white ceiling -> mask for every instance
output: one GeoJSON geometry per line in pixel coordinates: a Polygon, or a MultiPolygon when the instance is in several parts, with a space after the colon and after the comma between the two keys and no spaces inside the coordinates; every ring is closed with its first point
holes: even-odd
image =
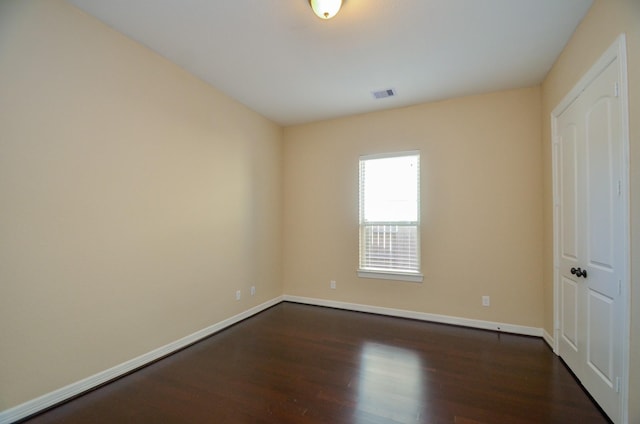
{"type": "Polygon", "coordinates": [[[68,0],[73,4],[181,66],[252,109],[282,125],[289,125],[473,94],[535,85],[541,82],[594,0],[346,0],[340,13],[331,20],[321,20],[314,15],[307,0],[68,0]],[[371,92],[389,88],[396,90],[397,97],[375,100],[371,92]]]}

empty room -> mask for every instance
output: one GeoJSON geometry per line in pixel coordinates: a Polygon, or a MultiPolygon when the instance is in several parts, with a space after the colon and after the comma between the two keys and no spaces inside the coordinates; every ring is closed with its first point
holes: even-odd
{"type": "Polygon", "coordinates": [[[627,0],[0,0],[0,424],[17,423],[500,423],[640,423],[640,33],[640,0],[627,0]]]}

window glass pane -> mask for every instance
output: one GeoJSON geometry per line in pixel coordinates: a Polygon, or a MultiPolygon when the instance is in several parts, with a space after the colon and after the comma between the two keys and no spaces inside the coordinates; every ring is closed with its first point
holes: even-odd
{"type": "Polygon", "coordinates": [[[419,171],[420,159],[419,154],[399,153],[397,156],[371,157],[363,157],[360,161],[360,270],[376,272],[407,274],[420,274],[419,187],[419,171]]]}
{"type": "Polygon", "coordinates": [[[418,182],[417,178],[418,166],[418,156],[403,156],[366,160],[363,164],[362,177],[365,181],[363,194],[364,205],[363,218],[365,222],[383,222],[388,221],[403,222],[416,222],[418,218],[418,182]]]}

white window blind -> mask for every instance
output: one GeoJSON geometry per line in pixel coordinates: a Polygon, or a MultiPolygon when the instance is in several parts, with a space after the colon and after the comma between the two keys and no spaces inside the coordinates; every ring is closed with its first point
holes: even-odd
{"type": "Polygon", "coordinates": [[[404,152],[386,155],[364,156],[360,158],[360,255],[359,274],[367,273],[406,274],[420,276],[420,260],[419,201],[420,157],[418,152],[404,152]]]}

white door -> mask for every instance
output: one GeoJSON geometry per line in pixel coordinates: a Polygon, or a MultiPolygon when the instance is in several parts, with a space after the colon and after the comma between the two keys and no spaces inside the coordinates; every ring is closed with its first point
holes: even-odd
{"type": "Polygon", "coordinates": [[[624,163],[623,158],[621,99],[619,95],[619,61],[616,57],[557,118],[556,132],[557,146],[558,211],[559,321],[559,354],[593,397],[614,422],[621,420],[621,406],[620,381],[622,370],[622,342],[624,324],[622,286],[625,270],[625,234],[627,230],[622,193],[624,163]]]}

